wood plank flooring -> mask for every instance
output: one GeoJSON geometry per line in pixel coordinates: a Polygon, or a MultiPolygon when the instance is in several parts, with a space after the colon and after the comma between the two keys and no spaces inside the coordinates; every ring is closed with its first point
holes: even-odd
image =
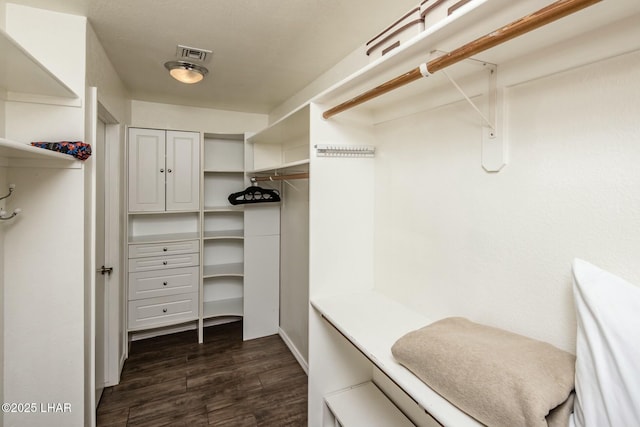
{"type": "Polygon", "coordinates": [[[234,323],[205,328],[204,344],[198,345],[196,331],[191,331],[134,342],[124,368],[119,385],[105,389],[97,411],[97,427],[225,426],[229,427],[270,426],[307,426],[307,376],[278,335],[242,342],[242,322],[234,323]]]}

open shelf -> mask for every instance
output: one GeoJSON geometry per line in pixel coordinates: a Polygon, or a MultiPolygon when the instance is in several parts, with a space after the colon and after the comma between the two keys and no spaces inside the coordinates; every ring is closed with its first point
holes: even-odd
{"type": "Polygon", "coordinates": [[[205,231],[203,235],[203,239],[207,240],[224,239],[244,239],[244,230],[241,229],[237,230],[229,230],[209,231],[205,231]]]}
{"type": "Polygon", "coordinates": [[[244,206],[240,205],[230,205],[230,204],[226,206],[205,206],[203,210],[206,213],[226,213],[233,212],[242,213],[244,210],[244,206]]]}
{"type": "Polygon", "coordinates": [[[61,153],[49,150],[2,138],[0,138],[0,157],[13,158],[42,159],[48,159],[63,160],[69,162],[80,161],[71,155],[61,153]]]}
{"type": "Polygon", "coordinates": [[[249,143],[258,144],[281,144],[302,139],[308,139],[309,131],[309,105],[307,104],[247,139],[249,143]]]}
{"type": "Polygon", "coordinates": [[[242,277],[244,274],[244,263],[229,263],[231,264],[209,265],[205,265],[203,268],[203,278],[228,277],[242,277]]]}
{"type": "Polygon", "coordinates": [[[233,316],[243,316],[243,298],[233,298],[204,302],[203,307],[203,318],[205,319],[214,317],[233,316]]]}
{"type": "Polygon", "coordinates": [[[74,99],[78,97],[76,93],[44,67],[39,61],[32,56],[16,41],[3,30],[0,28],[0,63],[4,64],[0,72],[0,88],[4,88],[8,92],[36,95],[40,95],[51,97],[74,99]]]}
{"type": "Polygon", "coordinates": [[[301,160],[273,166],[269,167],[264,167],[254,170],[247,172],[248,174],[267,173],[276,173],[284,171],[288,171],[295,168],[297,170],[304,171],[308,171],[309,159],[301,160]]]}
{"type": "Polygon", "coordinates": [[[224,173],[236,173],[240,174],[244,173],[244,170],[232,169],[224,170],[226,169],[205,169],[203,172],[207,174],[224,173]]]}
{"type": "Polygon", "coordinates": [[[319,314],[370,361],[426,411],[444,425],[479,427],[479,423],[443,398],[395,360],[390,350],[397,339],[409,332],[431,324],[431,320],[399,303],[375,291],[364,291],[311,299],[311,304],[319,314]]]}

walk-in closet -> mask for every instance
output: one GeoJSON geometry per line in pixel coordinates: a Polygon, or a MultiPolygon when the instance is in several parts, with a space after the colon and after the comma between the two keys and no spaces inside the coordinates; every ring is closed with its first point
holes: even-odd
{"type": "Polygon", "coordinates": [[[633,0],[369,0],[243,4],[239,2],[66,0],[0,0],[0,401],[0,427],[115,427],[186,425],[350,427],[455,427],[541,425],[585,427],[640,424],[636,333],[640,326],[640,190],[640,84],[640,2],[633,0]]]}

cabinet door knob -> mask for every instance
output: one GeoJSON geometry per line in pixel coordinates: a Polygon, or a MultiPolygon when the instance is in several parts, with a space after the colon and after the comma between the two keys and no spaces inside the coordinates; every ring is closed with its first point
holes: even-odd
{"type": "Polygon", "coordinates": [[[164,173],[164,169],[163,168],[159,170],[161,171],[159,172],[164,173]]]}
{"type": "Polygon", "coordinates": [[[172,169],[168,169],[167,171],[168,173],[172,173],[172,169]]]}
{"type": "Polygon", "coordinates": [[[165,313],[167,312],[167,308],[163,308],[162,312],[163,310],[163,313],[165,313]]]}
{"type": "Polygon", "coordinates": [[[168,249],[169,248],[165,247],[163,249],[164,252],[168,251],[168,249]]]}
{"type": "Polygon", "coordinates": [[[163,265],[167,265],[167,261],[163,261],[163,265]]]}
{"type": "Polygon", "coordinates": [[[164,283],[163,281],[163,286],[167,286],[168,284],[169,283],[165,281],[164,283]]]}

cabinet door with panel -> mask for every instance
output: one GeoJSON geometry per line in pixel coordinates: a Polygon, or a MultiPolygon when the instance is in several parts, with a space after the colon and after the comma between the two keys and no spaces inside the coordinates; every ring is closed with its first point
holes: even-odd
{"type": "Polygon", "coordinates": [[[191,132],[167,131],[166,140],[166,211],[199,210],[200,155],[200,133],[191,132]]]}
{"type": "Polygon", "coordinates": [[[129,128],[129,212],[195,211],[199,209],[200,134],[196,132],[170,131],[151,129],[129,128]]]}
{"type": "Polygon", "coordinates": [[[166,132],[162,130],[130,128],[128,141],[129,147],[128,151],[129,195],[129,210],[133,212],[150,211],[165,211],[165,170],[166,132]]]}

